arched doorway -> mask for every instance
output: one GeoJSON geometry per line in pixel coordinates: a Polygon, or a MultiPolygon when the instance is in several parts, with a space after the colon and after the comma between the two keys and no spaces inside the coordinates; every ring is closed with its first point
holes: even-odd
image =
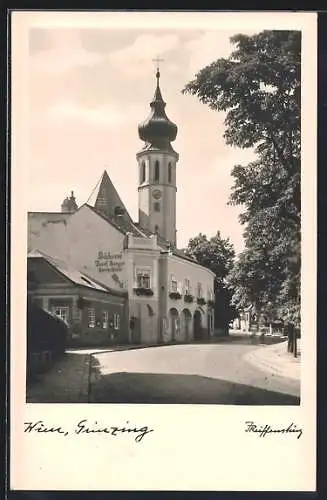
{"type": "Polygon", "coordinates": [[[202,339],[203,334],[202,321],[202,315],[200,310],[196,310],[194,314],[193,320],[193,324],[194,340],[198,340],[202,339]]]}
{"type": "Polygon", "coordinates": [[[179,336],[179,315],[177,309],[173,308],[169,310],[170,330],[170,339],[173,341],[177,340],[179,336]]]}
{"type": "Polygon", "coordinates": [[[184,309],[181,314],[181,340],[184,341],[189,341],[191,338],[192,331],[191,333],[192,316],[191,312],[187,309],[184,309]]]}

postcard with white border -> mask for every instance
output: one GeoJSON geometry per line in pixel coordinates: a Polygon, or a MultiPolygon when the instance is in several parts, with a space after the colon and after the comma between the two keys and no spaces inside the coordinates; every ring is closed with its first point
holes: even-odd
{"type": "Polygon", "coordinates": [[[314,491],[316,487],[316,262],[317,14],[301,12],[183,12],[12,11],[11,16],[11,474],[11,490],[48,490],[314,491]]]}

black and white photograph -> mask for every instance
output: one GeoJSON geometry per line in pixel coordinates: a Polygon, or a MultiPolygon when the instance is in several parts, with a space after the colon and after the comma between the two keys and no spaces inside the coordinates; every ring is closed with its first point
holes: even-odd
{"type": "Polygon", "coordinates": [[[301,327],[300,319],[301,243],[301,31],[289,30],[236,31],[164,30],[159,31],[34,28],[29,32],[29,130],[27,287],[28,291],[27,368],[27,402],[64,403],[145,403],[260,404],[295,405],[300,403],[301,327]]]}
{"type": "MultiPolygon", "coordinates": [[[[217,433],[211,442],[237,435],[226,460],[226,470],[242,433],[242,445],[270,461],[279,454],[292,465],[279,487],[287,489],[297,462],[292,459],[306,443],[309,458],[313,439],[303,409],[309,407],[314,388],[314,282],[315,214],[314,209],[315,155],[315,128],[310,101],[310,78],[314,77],[310,55],[310,17],[256,15],[216,14],[200,22],[195,14],[82,12],[26,14],[28,28],[23,30],[23,13],[18,13],[13,55],[13,129],[17,131],[13,145],[13,216],[23,221],[20,232],[13,223],[13,251],[22,253],[15,270],[25,281],[13,279],[17,301],[26,304],[26,315],[22,319],[18,305],[12,308],[15,360],[14,383],[20,382],[23,401],[15,412],[24,411],[24,456],[32,452],[27,468],[32,489],[50,475],[36,465],[51,462],[36,442],[50,440],[62,457],[62,440],[69,448],[62,464],[50,465],[65,489],[70,459],[101,448],[107,461],[115,460],[115,451],[104,451],[107,429],[120,429],[123,443],[136,433],[143,447],[163,443],[162,465],[169,453],[175,453],[175,486],[186,481],[182,464],[189,445],[173,450],[169,436],[172,420],[181,436],[182,420],[207,433],[198,449],[208,445],[209,432],[217,433]],[[73,428],[79,451],[71,451],[67,426],[73,428]],[[21,369],[25,357],[25,374],[21,369]]],[[[104,466],[98,455],[89,473],[68,479],[76,487],[85,487],[104,466]]],[[[217,484],[210,467],[197,478],[186,479],[193,488],[211,489],[217,484]]],[[[127,481],[139,481],[143,458],[127,481]]],[[[252,477],[244,471],[242,487],[246,488],[252,477]]],[[[229,490],[228,473],[224,474],[224,488],[229,490]]],[[[159,448],[145,459],[155,461],[159,448]]],[[[154,486],[166,489],[163,477],[154,486]]],[[[236,463],[246,460],[242,450],[236,463]]],[[[309,481],[310,467],[301,482],[309,481]]],[[[119,455],[114,471],[124,459],[119,455]]],[[[114,486],[121,479],[109,479],[114,486]]]]}

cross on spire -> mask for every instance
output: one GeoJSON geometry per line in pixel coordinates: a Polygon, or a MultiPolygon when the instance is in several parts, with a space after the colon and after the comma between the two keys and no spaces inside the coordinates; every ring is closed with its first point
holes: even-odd
{"type": "Polygon", "coordinates": [[[157,83],[158,88],[159,86],[159,80],[160,76],[159,63],[164,61],[165,60],[161,59],[157,56],[156,58],[152,60],[152,61],[156,63],[156,67],[157,69],[156,73],[157,83]]]}
{"type": "Polygon", "coordinates": [[[159,64],[160,62],[164,62],[164,59],[161,59],[157,56],[156,58],[152,60],[152,61],[156,63],[156,67],[158,72],[159,72],[159,64]]]}

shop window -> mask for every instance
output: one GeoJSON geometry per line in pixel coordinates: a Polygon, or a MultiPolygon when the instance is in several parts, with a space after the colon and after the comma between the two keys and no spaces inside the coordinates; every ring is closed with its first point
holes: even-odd
{"type": "Polygon", "coordinates": [[[95,328],[96,321],[95,316],[95,309],[93,308],[89,308],[88,311],[88,327],[91,328],[95,328]]]}
{"type": "Polygon", "coordinates": [[[115,330],[119,330],[120,328],[120,315],[118,313],[114,313],[113,322],[113,326],[115,330]]]}
{"type": "Polygon", "coordinates": [[[69,307],[67,306],[55,306],[57,307],[53,307],[52,310],[53,314],[54,314],[62,320],[66,322],[68,325],[69,321],[69,307]]]}
{"type": "Polygon", "coordinates": [[[107,329],[108,327],[108,321],[109,319],[108,314],[108,310],[107,312],[106,310],[102,312],[102,327],[103,329],[107,329]]]}
{"type": "Polygon", "coordinates": [[[137,269],[136,274],[136,283],[138,288],[143,288],[150,289],[151,287],[151,277],[150,270],[148,269],[137,269]]]}

